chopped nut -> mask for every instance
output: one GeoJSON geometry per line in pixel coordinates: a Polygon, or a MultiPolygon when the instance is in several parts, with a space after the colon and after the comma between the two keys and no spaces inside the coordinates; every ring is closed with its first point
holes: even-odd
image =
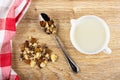
{"type": "Polygon", "coordinates": [[[55,62],[57,60],[57,56],[55,54],[51,54],[51,58],[52,62],[55,62]]]}
{"type": "Polygon", "coordinates": [[[48,62],[48,60],[45,60],[44,63],[47,64],[48,62]]]}
{"type": "Polygon", "coordinates": [[[35,51],[30,51],[31,54],[35,53],[33,52],[35,51]]]}
{"type": "Polygon", "coordinates": [[[35,52],[38,52],[42,51],[40,48],[35,48],[35,52]]]}
{"type": "Polygon", "coordinates": [[[24,47],[28,47],[29,45],[29,41],[27,39],[24,44],[24,47]]]}
{"type": "Polygon", "coordinates": [[[52,32],[53,31],[53,27],[50,27],[50,31],[52,32]]]}
{"type": "Polygon", "coordinates": [[[45,21],[40,21],[40,23],[41,27],[45,27],[46,23],[45,21]]]}
{"type": "Polygon", "coordinates": [[[24,57],[27,61],[28,59],[28,55],[26,54],[25,53],[24,57]]]}
{"type": "Polygon", "coordinates": [[[41,53],[37,52],[36,54],[36,58],[40,59],[39,58],[41,57],[41,53]]]}
{"type": "Polygon", "coordinates": [[[29,43],[29,46],[32,46],[32,43],[29,43]]]}
{"type": "Polygon", "coordinates": [[[49,26],[51,26],[51,25],[55,23],[53,22],[55,21],[52,20],[48,21],[49,26]]]}
{"type": "Polygon", "coordinates": [[[50,26],[53,28],[56,26],[52,25],[50,26]]]}
{"type": "Polygon", "coordinates": [[[32,67],[34,67],[36,64],[37,63],[33,60],[31,60],[30,65],[32,67]]]}
{"type": "Polygon", "coordinates": [[[34,43],[33,46],[36,47],[37,47],[37,43],[34,43]]]}
{"type": "Polygon", "coordinates": [[[27,52],[29,55],[30,51],[29,50],[25,52],[27,52]]]}
{"type": "Polygon", "coordinates": [[[25,48],[25,46],[23,44],[21,47],[21,52],[24,52],[25,48]]]}
{"type": "Polygon", "coordinates": [[[33,44],[37,42],[37,39],[35,38],[31,38],[30,42],[33,44]]]}
{"type": "Polygon", "coordinates": [[[56,34],[57,30],[56,28],[53,28],[52,34],[56,34]]]}
{"type": "Polygon", "coordinates": [[[46,66],[46,65],[43,61],[40,65],[41,68],[42,66],[42,68],[46,66]]]}
{"type": "Polygon", "coordinates": [[[34,51],[35,47],[33,46],[29,46],[29,49],[30,51],[34,51]]]}
{"type": "Polygon", "coordinates": [[[30,64],[31,60],[29,58],[28,60],[24,60],[25,63],[30,64]]]}
{"type": "Polygon", "coordinates": [[[44,55],[46,53],[46,49],[43,49],[42,52],[44,55]]]}
{"type": "Polygon", "coordinates": [[[30,60],[34,60],[34,57],[30,57],[30,60]]]}
{"type": "Polygon", "coordinates": [[[47,34],[51,34],[50,30],[48,28],[46,31],[47,34]]]}
{"type": "Polygon", "coordinates": [[[24,56],[22,52],[20,55],[20,59],[23,60],[24,60],[24,56]]]}
{"type": "Polygon", "coordinates": [[[26,52],[25,50],[23,53],[24,55],[28,53],[26,52]]]}
{"type": "Polygon", "coordinates": [[[46,22],[45,28],[47,28],[48,30],[49,26],[47,22],[46,22]]]}
{"type": "Polygon", "coordinates": [[[48,53],[44,56],[49,59],[50,57],[48,53]]]}
{"type": "Polygon", "coordinates": [[[30,50],[27,48],[25,48],[26,53],[28,51],[30,50]]]}
{"type": "Polygon", "coordinates": [[[52,50],[51,50],[47,48],[46,49],[46,53],[50,54],[51,52],[52,54],[52,50]]]}

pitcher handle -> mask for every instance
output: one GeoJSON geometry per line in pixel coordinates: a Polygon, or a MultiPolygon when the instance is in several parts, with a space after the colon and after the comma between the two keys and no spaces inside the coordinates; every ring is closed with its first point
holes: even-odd
{"type": "Polygon", "coordinates": [[[111,54],[112,50],[109,48],[107,47],[102,51],[107,54],[111,54]]]}

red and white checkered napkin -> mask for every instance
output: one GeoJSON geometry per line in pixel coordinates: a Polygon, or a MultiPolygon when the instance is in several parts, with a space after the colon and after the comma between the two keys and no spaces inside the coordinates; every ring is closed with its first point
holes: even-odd
{"type": "Polygon", "coordinates": [[[30,0],[0,0],[0,80],[19,80],[19,78],[17,74],[11,69],[11,60],[12,56],[11,58],[12,53],[11,46],[10,42],[15,34],[16,30],[16,26],[21,19],[28,8],[30,4],[30,0]]]}

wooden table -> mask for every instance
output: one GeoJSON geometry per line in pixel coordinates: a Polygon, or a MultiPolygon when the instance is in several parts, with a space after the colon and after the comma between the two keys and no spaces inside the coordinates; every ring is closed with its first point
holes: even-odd
{"type": "Polygon", "coordinates": [[[12,66],[15,71],[20,75],[21,79],[22,80],[120,80],[120,0],[33,0],[29,9],[20,23],[17,28],[16,36],[13,40],[13,51],[12,66]],[[70,35],[70,30],[71,26],[70,23],[70,19],[75,18],[77,18],[84,15],[94,15],[98,16],[102,18],[106,21],[109,26],[111,34],[111,36],[109,46],[112,50],[112,54],[108,55],[107,55],[102,52],[96,55],[86,55],[82,54],[79,52],[72,46],[69,35],[70,35]],[[60,58],[54,63],[49,63],[46,68],[40,69],[36,68],[32,68],[28,65],[23,62],[19,61],[20,47],[20,45],[30,36],[32,36],[38,39],[40,43],[46,43],[49,47],[49,48],[53,50],[53,53],[57,54],[60,58]],[[50,15],[55,21],[59,27],[59,33],[58,33],[61,39],[70,55],[78,65],[81,71],[77,74],[75,74],[70,71],[62,52],[56,43],[52,36],[46,35],[40,28],[38,18],[38,14],[42,12],[44,12],[50,15]]]}

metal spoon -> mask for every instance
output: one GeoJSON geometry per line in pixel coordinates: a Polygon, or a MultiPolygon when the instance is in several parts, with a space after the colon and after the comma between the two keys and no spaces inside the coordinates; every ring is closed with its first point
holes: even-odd
{"type": "MultiPolygon", "coordinates": [[[[58,33],[54,34],[53,34],[56,41],[61,49],[65,56],[65,58],[67,61],[70,68],[73,72],[78,73],[79,71],[79,67],[77,65],[71,58],[68,54],[61,41],[57,34],[58,33]]],[[[47,21],[50,21],[50,19],[48,15],[44,13],[41,13],[39,17],[41,22],[41,20],[47,21]]]]}

